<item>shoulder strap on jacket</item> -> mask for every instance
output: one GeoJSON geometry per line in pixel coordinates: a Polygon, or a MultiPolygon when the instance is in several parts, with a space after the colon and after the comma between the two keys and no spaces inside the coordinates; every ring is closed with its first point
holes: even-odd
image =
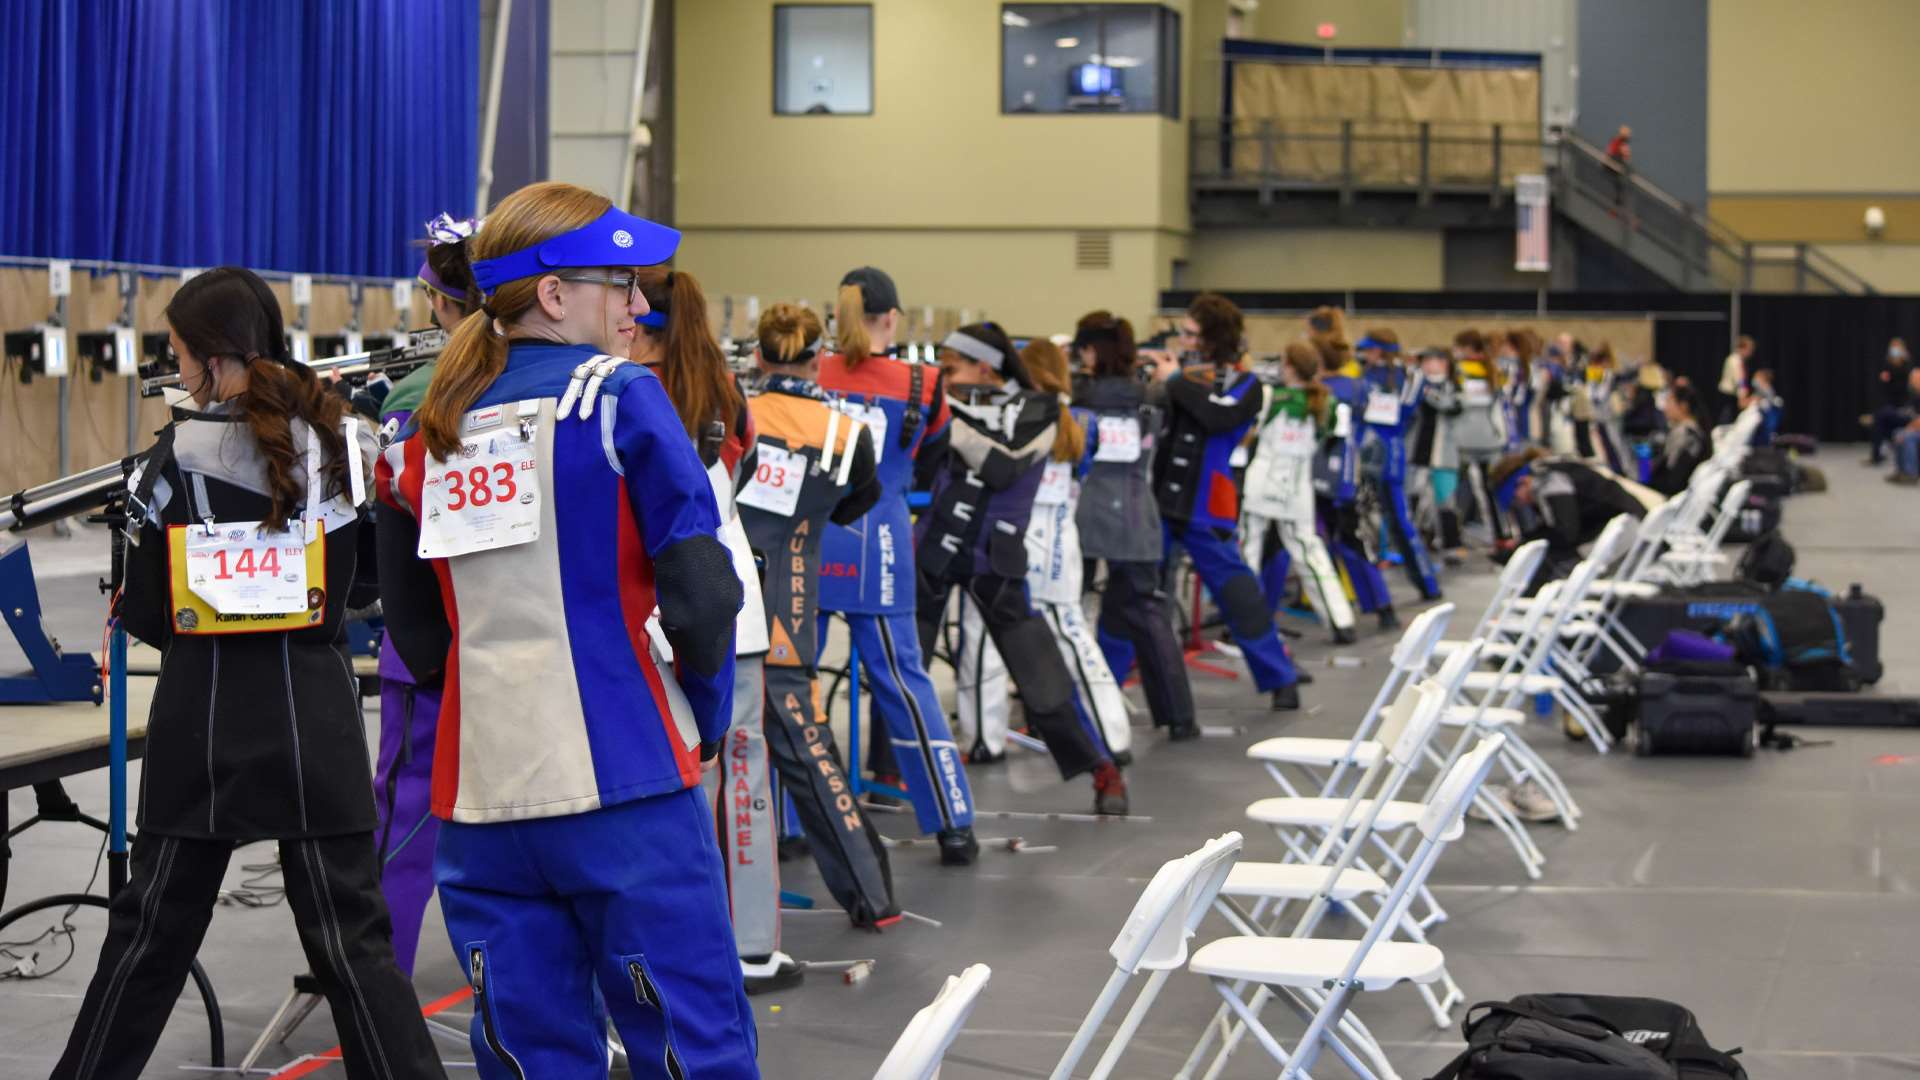
{"type": "MultiPolygon", "coordinates": [[[[572,416],[577,403],[579,419],[590,420],[604,384],[618,369],[633,365],[629,359],[601,354],[593,356],[576,367],[556,410],[556,419],[563,420],[572,416]]],[[[626,379],[617,380],[611,392],[617,393],[634,376],[630,375],[626,379]]]]}
{"type": "Polygon", "coordinates": [[[909,397],[898,437],[898,448],[903,451],[910,449],[920,424],[923,418],[921,397],[923,391],[924,365],[916,361],[909,361],[910,377],[909,397]]]}

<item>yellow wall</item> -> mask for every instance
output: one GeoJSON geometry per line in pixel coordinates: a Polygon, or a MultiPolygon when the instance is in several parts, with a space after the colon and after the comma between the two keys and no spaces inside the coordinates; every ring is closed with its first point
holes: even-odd
{"type": "Polygon", "coordinates": [[[1816,6],[1793,0],[1741,0],[1709,4],[1708,180],[1710,213],[1755,242],[1811,242],[1885,292],[1920,292],[1920,142],[1910,136],[1912,103],[1920,99],[1920,66],[1912,62],[1912,43],[1920,38],[1920,4],[1909,0],[1833,0],[1816,6]],[[1882,206],[1889,222],[1884,238],[1869,242],[1861,221],[1869,205],[1882,206]]]}
{"type": "MultiPolygon", "coordinates": [[[[1025,116],[1000,113],[1000,0],[875,0],[874,13],[874,111],[866,116],[774,116],[772,110],[772,14],[771,0],[683,0],[675,9],[676,223],[687,235],[679,261],[718,293],[826,297],[844,270],[863,263],[879,264],[897,277],[906,304],[934,303],[985,310],[1016,330],[1061,326],[1093,306],[1143,314],[1151,310],[1185,241],[1187,127],[1157,115],[1025,116]],[[1072,247],[1076,230],[1112,231],[1114,256],[1111,270],[1075,271],[1072,247]]],[[[1186,0],[1177,0],[1187,52],[1186,0]]]]}
{"type": "Polygon", "coordinates": [[[1207,230],[1196,233],[1190,240],[1186,281],[1193,288],[1263,290],[1368,288],[1373,289],[1440,290],[1444,283],[1443,234],[1438,230],[1355,229],[1261,229],[1207,230]]]}
{"type": "Polygon", "coordinates": [[[1884,293],[1920,294],[1920,244],[1862,244],[1820,244],[1820,251],[1865,280],[1877,290],[1884,293]]]}
{"type": "Polygon", "coordinates": [[[1743,192],[1861,192],[1913,190],[1920,172],[1920,139],[1911,138],[1911,109],[1920,96],[1920,65],[1914,64],[1913,45],[1920,37],[1920,4],[1909,0],[1830,0],[1814,5],[1801,0],[1738,0],[1709,4],[1709,186],[1714,195],[1743,192]]]}
{"type": "Polygon", "coordinates": [[[1105,307],[1142,322],[1155,309],[1159,289],[1169,286],[1168,267],[1184,251],[1184,237],[1143,231],[1114,233],[1111,270],[1075,270],[1073,233],[1048,230],[961,230],[932,228],[889,230],[835,229],[806,234],[756,229],[703,231],[683,247],[681,263],[708,283],[725,282],[728,294],[756,294],[763,300],[806,298],[818,305],[831,301],[835,284],[847,269],[868,263],[885,268],[895,279],[910,320],[918,320],[922,304],[968,306],[976,318],[985,313],[1018,335],[1068,332],[1081,314],[1105,307]]]}
{"type": "Polygon", "coordinates": [[[1262,40],[1306,44],[1318,43],[1317,29],[1321,23],[1334,23],[1338,32],[1330,43],[1336,47],[1398,47],[1404,44],[1405,0],[1263,0],[1251,19],[1251,37],[1262,40]]]}

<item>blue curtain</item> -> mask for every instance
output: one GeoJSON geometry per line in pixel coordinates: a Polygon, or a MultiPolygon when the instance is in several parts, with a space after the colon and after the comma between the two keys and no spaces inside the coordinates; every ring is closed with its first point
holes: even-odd
{"type": "Polygon", "coordinates": [[[4,0],[0,10],[0,253],[202,267],[230,263],[261,269],[399,277],[413,274],[423,222],[440,212],[472,213],[477,159],[479,17],[477,0],[4,0]]]}

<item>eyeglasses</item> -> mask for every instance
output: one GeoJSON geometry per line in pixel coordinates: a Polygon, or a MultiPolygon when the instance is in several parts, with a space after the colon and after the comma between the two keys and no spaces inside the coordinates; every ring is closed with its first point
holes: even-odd
{"type": "Polygon", "coordinates": [[[639,294],[639,284],[638,275],[632,272],[620,273],[598,274],[586,273],[559,274],[555,276],[564,281],[603,285],[607,287],[626,290],[626,304],[631,307],[639,294]]]}

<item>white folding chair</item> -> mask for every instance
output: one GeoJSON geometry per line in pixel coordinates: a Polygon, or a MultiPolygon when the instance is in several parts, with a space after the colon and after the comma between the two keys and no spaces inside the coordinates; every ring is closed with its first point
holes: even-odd
{"type": "MultiPolygon", "coordinates": [[[[1361,853],[1373,846],[1392,863],[1404,866],[1404,860],[1385,837],[1421,818],[1428,805],[1397,799],[1408,778],[1419,766],[1458,683],[1475,664],[1476,650],[1460,650],[1437,676],[1405,688],[1380,722],[1381,752],[1348,797],[1331,806],[1332,799],[1263,798],[1245,811],[1251,819],[1274,829],[1288,849],[1284,863],[1239,863],[1214,905],[1242,932],[1274,932],[1290,900],[1309,899],[1308,913],[1293,934],[1311,934],[1332,901],[1341,901],[1364,927],[1373,922],[1357,898],[1385,891],[1386,882],[1361,853]],[[1252,899],[1255,907],[1242,920],[1232,899],[1252,899]],[[1318,844],[1309,854],[1303,843],[1317,833],[1318,844]]],[[[1421,994],[1438,1027],[1451,1025],[1450,1009],[1464,998],[1451,976],[1444,976],[1444,994],[1437,996],[1423,986],[1421,994]]],[[[1428,926],[1447,919],[1438,899],[1424,888],[1420,891],[1429,913],[1423,920],[1402,914],[1403,929],[1409,941],[1426,942],[1428,926]]]]}
{"type": "MultiPolygon", "coordinates": [[[[1464,682],[1464,691],[1479,698],[1473,703],[1452,707],[1444,718],[1449,723],[1472,727],[1476,733],[1508,732],[1501,763],[1515,785],[1534,777],[1552,801],[1566,829],[1577,830],[1580,810],[1560,775],[1518,734],[1528,715],[1525,707],[1535,695],[1550,695],[1591,731],[1601,726],[1593,711],[1563,679],[1547,670],[1555,643],[1598,574],[1598,564],[1590,558],[1579,563],[1567,579],[1549,583],[1528,611],[1522,636],[1500,671],[1471,673],[1464,682]]],[[[1455,747],[1456,755],[1466,742],[1465,736],[1455,747]]]]}
{"type": "Polygon", "coordinates": [[[1116,967],[1050,1075],[1051,1080],[1067,1080],[1089,1048],[1097,1031],[1133,977],[1143,971],[1151,973],[1090,1075],[1095,1080],[1108,1077],[1147,1014],[1169,975],[1187,962],[1188,943],[1239,855],[1243,841],[1240,832],[1227,832],[1190,854],[1163,864],[1142,893],[1109,950],[1116,967]]]}
{"type": "MultiPolygon", "coordinates": [[[[1591,582],[1576,592],[1571,580],[1546,587],[1538,597],[1517,597],[1510,603],[1514,614],[1494,624],[1494,632],[1506,636],[1487,646],[1486,655],[1511,661],[1523,636],[1532,647],[1546,650],[1527,695],[1546,693],[1589,729],[1598,723],[1598,716],[1579,690],[1591,674],[1582,659],[1587,643],[1607,633],[1602,621],[1608,609],[1605,600],[1597,596],[1591,582]],[[1554,621],[1543,625],[1532,616],[1547,609],[1543,605],[1556,605],[1554,621]]],[[[1614,516],[1594,542],[1588,559],[1597,574],[1615,565],[1633,544],[1638,523],[1628,514],[1614,516]]],[[[1603,730],[1591,742],[1600,753],[1609,751],[1611,742],[1603,730]]],[[[1524,717],[1494,715],[1493,724],[1519,723],[1524,717]]],[[[1469,690],[1482,690],[1488,681],[1485,675],[1466,683],[1469,690]]],[[[1455,723],[1464,722],[1456,712],[1455,723]]]]}
{"type": "Polygon", "coordinates": [[[1581,664],[1590,667],[1600,648],[1605,647],[1615,655],[1627,671],[1637,670],[1648,649],[1624,622],[1621,615],[1627,604],[1634,600],[1652,599],[1660,594],[1661,585],[1651,580],[1672,522],[1681,507],[1680,499],[1676,497],[1651,510],[1641,522],[1631,548],[1611,575],[1596,579],[1591,593],[1601,609],[1596,619],[1601,631],[1587,642],[1580,653],[1581,664]]]}
{"type": "MultiPolygon", "coordinates": [[[[1245,923],[1237,922],[1229,906],[1222,909],[1241,929],[1252,929],[1260,922],[1269,903],[1283,907],[1303,889],[1361,893],[1369,882],[1340,876],[1350,868],[1379,877],[1379,872],[1359,853],[1371,846],[1391,864],[1405,865],[1388,837],[1417,821],[1426,804],[1398,801],[1399,793],[1420,762],[1449,700],[1476,659],[1477,651],[1469,648],[1449,660],[1437,678],[1405,687],[1380,722],[1381,742],[1385,748],[1345,799],[1288,797],[1263,798],[1247,807],[1248,819],[1270,826],[1288,850],[1283,863],[1311,867],[1306,873],[1256,863],[1222,888],[1256,903],[1245,923]]],[[[1405,934],[1414,941],[1423,941],[1426,929],[1447,918],[1436,897],[1423,886],[1419,894],[1428,912],[1422,919],[1403,914],[1405,934]]],[[[1449,1009],[1464,996],[1450,977],[1444,977],[1444,994],[1437,997],[1425,986],[1420,991],[1439,1027],[1450,1026],[1449,1009]]],[[[1348,908],[1363,925],[1371,921],[1358,903],[1348,908]]],[[[1327,900],[1315,900],[1311,918],[1316,921],[1327,900]]]]}
{"type": "Polygon", "coordinates": [[[1680,506],[1670,526],[1666,539],[1670,548],[1679,549],[1698,546],[1704,539],[1715,503],[1730,479],[1729,471],[1714,461],[1709,461],[1696,469],[1687,486],[1679,496],[1680,506]]]}
{"type": "Polygon", "coordinates": [[[1287,736],[1264,739],[1247,748],[1247,757],[1260,762],[1288,796],[1302,795],[1280,767],[1295,766],[1312,778],[1312,786],[1320,797],[1336,796],[1342,779],[1350,767],[1364,768],[1381,756],[1380,742],[1373,737],[1384,706],[1412,679],[1426,674],[1429,659],[1456,608],[1452,603],[1441,603],[1422,612],[1410,621],[1390,656],[1390,670],[1351,737],[1346,739],[1287,736]],[[1324,778],[1317,773],[1319,769],[1329,769],[1324,778]]]}
{"type": "Polygon", "coordinates": [[[1513,626],[1524,611],[1524,592],[1531,583],[1548,552],[1547,540],[1534,540],[1520,545],[1511,553],[1496,582],[1495,590],[1474,628],[1466,638],[1441,640],[1435,644],[1434,657],[1442,660],[1477,637],[1484,640],[1481,656],[1482,661],[1503,660],[1511,653],[1514,630],[1505,628],[1513,626]]]}
{"type": "Polygon", "coordinates": [[[964,1025],[982,991],[991,977],[991,970],[986,964],[973,964],[957,976],[949,976],[933,1001],[914,1015],[875,1074],[873,1080],[937,1080],[943,1056],[964,1025]]]}
{"type": "Polygon", "coordinates": [[[1739,480],[1728,487],[1719,504],[1718,514],[1702,542],[1696,547],[1690,546],[1668,551],[1660,557],[1659,564],[1671,582],[1682,586],[1696,584],[1718,574],[1730,565],[1730,557],[1721,550],[1727,535],[1746,503],[1751,487],[1751,480],[1739,480]]]}
{"type": "MultiPolygon", "coordinates": [[[[1240,936],[1211,942],[1195,952],[1187,968],[1206,977],[1239,1020],[1205,1076],[1212,1080],[1223,1070],[1245,1030],[1282,1066],[1281,1080],[1306,1076],[1324,1048],[1329,1049],[1363,1080],[1391,1080],[1392,1068],[1376,1069],[1351,1044],[1342,1024],[1357,993],[1382,991],[1406,981],[1425,986],[1439,980],[1445,971],[1445,954],[1428,943],[1387,941],[1387,936],[1428,876],[1445,845],[1459,834],[1462,814],[1489,771],[1504,740],[1499,736],[1483,741],[1452,768],[1416,825],[1421,840],[1388,894],[1382,914],[1358,941],[1293,937],[1240,936]],[[1307,1020],[1307,1027],[1291,1055],[1258,1018],[1266,1001],[1278,998],[1307,1020]],[[1261,987],[1250,1001],[1242,1001],[1239,988],[1250,982],[1261,987]]],[[[1176,1076],[1190,1078],[1193,1060],[1176,1076]]]]}

